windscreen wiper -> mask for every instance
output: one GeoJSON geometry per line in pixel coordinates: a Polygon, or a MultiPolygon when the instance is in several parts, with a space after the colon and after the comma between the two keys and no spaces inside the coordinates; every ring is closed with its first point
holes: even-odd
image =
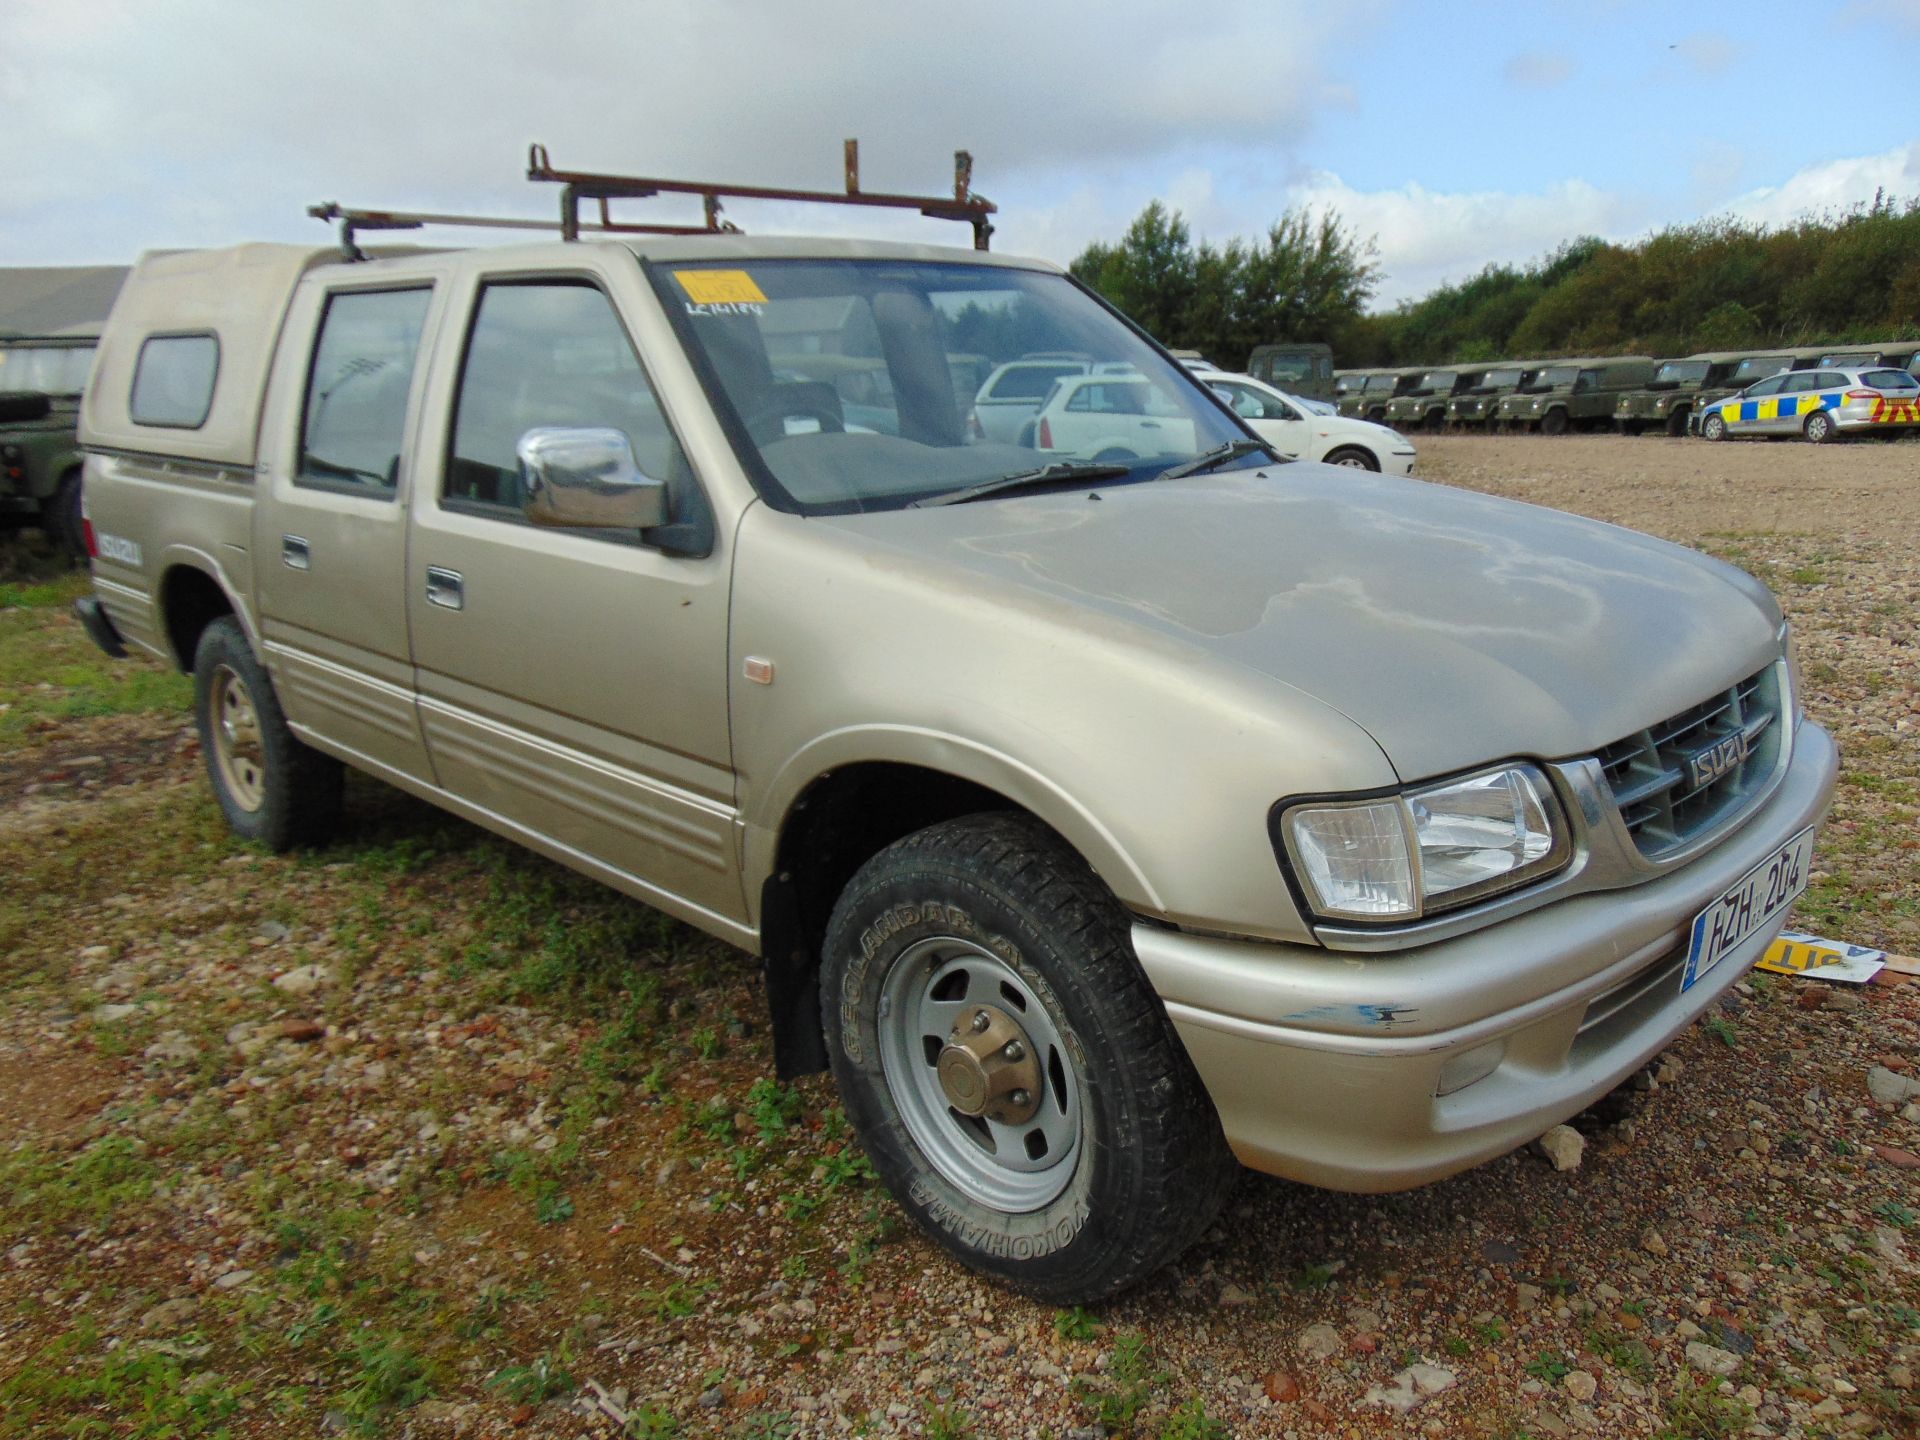
{"type": "Polygon", "coordinates": [[[908,508],[924,508],[965,503],[988,496],[1063,482],[1108,479],[1128,475],[1131,468],[1122,464],[1057,462],[1033,470],[1020,472],[950,492],[927,497],[911,502],[908,508]]]}
{"type": "Polygon", "coordinates": [[[1157,478],[1162,480],[1175,479],[1206,472],[1231,461],[1268,448],[1264,442],[1252,440],[1231,441],[1163,472],[1157,478]]]}

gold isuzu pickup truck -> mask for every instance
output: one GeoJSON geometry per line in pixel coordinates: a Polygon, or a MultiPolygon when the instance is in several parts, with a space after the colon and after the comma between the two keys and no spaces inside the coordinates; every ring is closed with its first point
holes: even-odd
{"type": "Polygon", "coordinates": [[[210,782],[235,831],[277,849],[323,838],[340,814],[344,763],[431,801],[763,957],[777,1063],[789,1075],[830,1066],[872,1163],[912,1218],[964,1262],[1056,1303],[1100,1298],[1153,1273],[1206,1228],[1238,1163],[1352,1192],[1416,1187],[1517,1148],[1608,1092],[1715,1002],[1773,937],[1805,882],[1837,766],[1829,735],[1802,715],[1787,625],[1762,585],[1716,560],[1602,523],[1432,484],[1280,459],[1162,348],[1052,265],[932,246],[712,235],[591,239],[346,259],[340,249],[265,245],[147,257],[132,273],[106,328],[83,415],[85,517],[95,584],[80,613],[110,652],[132,644],[192,672],[210,782]],[[1030,355],[1059,361],[1076,390],[1045,453],[970,424],[979,376],[1030,355]]]}

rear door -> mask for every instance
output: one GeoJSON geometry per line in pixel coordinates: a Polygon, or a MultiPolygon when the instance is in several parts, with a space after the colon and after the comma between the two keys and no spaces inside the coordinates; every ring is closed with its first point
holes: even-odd
{"type": "Polygon", "coordinates": [[[430,781],[432,774],[414,704],[404,585],[409,494],[414,477],[407,473],[424,377],[423,336],[432,335],[445,281],[429,271],[404,280],[387,271],[372,279],[313,277],[295,293],[265,408],[271,430],[262,437],[254,521],[255,569],[261,636],[281,704],[294,727],[371,767],[430,781]]]}
{"type": "Polygon", "coordinates": [[[641,471],[671,486],[676,518],[706,512],[706,502],[621,315],[621,306],[657,305],[627,251],[581,247],[580,259],[559,272],[467,274],[450,300],[458,345],[435,370],[433,430],[423,438],[422,481],[406,585],[422,721],[440,784],[508,831],[570,859],[580,857],[656,905],[687,917],[741,922],[745,912],[733,847],[734,795],[727,712],[728,582],[725,536],[704,556],[665,553],[634,531],[537,529],[524,518],[516,446],[533,427],[610,427],[626,433],[641,471]]]}

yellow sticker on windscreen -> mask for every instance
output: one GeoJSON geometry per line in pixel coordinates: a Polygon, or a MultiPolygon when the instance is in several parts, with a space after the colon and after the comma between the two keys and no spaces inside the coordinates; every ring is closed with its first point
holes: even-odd
{"type": "Polygon", "coordinates": [[[674,272],[676,278],[689,298],[698,304],[733,304],[766,303],[767,298],[747,271],[739,270],[690,270],[674,272]]]}

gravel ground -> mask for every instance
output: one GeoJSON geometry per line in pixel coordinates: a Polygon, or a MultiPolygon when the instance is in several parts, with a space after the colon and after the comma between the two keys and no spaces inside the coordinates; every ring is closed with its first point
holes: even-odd
{"type": "MultiPolygon", "coordinates": [[[[1636,1082],[1578,1121],[1580,1163],[1562,1172],[1533,1149],[1406,1196],[1346,1197],[1246,1175],[1216,1229],[1176,1268],[1095,1313],[1042,1309],[960,1271],[907,1226],[867,1173],[826,1084],[773,1085],[747,958],[370,782],[351,786],[349,833],[319,854],[277,859],[234,845],[208,799],[191,730],[175,709],[108,715],[28,685],[0,697],[21,723],[0,733],[0,1088],[11,1122],[0,1156],[0,1435],[835,1436],[1700,1436],[1920,1434],[1919,986],[1836,987],[1755,975],[1636,1082]]],[[[1712,550],[1766,577],[1797,623],[1812,712],[1840,737],[1847,769],[1800,923],[1910,953],[1920,950],[1915,619],[1920,607],[1920,444],[1832,447],[1612,438],[1421,440],[1426,477],[1584,512],[1712,550]]],[[[80,658],[85,643],[55,603],[0,614],[0,641],[80,658]]]]}

